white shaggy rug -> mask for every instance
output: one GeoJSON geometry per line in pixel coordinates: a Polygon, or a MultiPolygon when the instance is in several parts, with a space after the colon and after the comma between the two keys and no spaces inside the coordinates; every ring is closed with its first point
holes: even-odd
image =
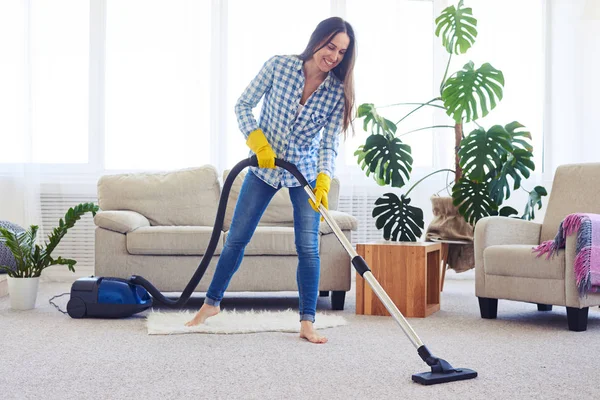
{"type": "MultiPolygon", "coordinates": [[[[176,312],[152,312],[147,315],[147,326],[149,335],[160,335],[194,333],[223,334],[234,334],[264,332],[299,332],[300,325],[298,312],[290,309],[284,311],[245,311],[241,312],[224,310],[217,315],[208,319],[205,323],[188,328],[185,323],[193,318],[195,312],[184,311],[176,312]]],[[[316,329],[320,329],[346,325],[347,321],[341,316],[321,313],[317,313],[314,325],[316,329]]]]}

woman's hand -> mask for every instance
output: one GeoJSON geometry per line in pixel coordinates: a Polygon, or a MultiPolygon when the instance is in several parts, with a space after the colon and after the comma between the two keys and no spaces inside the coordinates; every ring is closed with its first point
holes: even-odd
{"type": "MultiPolygon", "coordinates": [[[[328,193],[330,189],[331,179],[327,174],[322,172],[318,174],[315,187],[313,190],[316,198],[316,203],[309,198],[309,202],[313,209],[317,212],[319,212],[319,206],[322,204],[328,210],[328,193]]],[[[321,222],[323,219],[321,217],[321,222]]]]}
{"type": "Polygon", "coordinates": [[[275,169],[275,161],[276,155],[271,147],[268,142],[262,130],[260,129],[255,129],[248,137],[246,143],[250,149],[257,155],[258,163],[260,168],[268,168],[275,169]]]}

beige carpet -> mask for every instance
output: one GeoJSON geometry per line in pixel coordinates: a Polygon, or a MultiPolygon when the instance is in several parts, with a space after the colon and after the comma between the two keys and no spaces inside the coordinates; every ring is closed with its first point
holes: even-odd
{"type": "MultiPolygon", "coordinates": [[[[538,312],[535,305],[500,300],[498,320],[482,320],[479,316],[473,280],[453,280],[450,273],[442,297],[442,310],[425,319],[408,319],[413,327],[434,354],[447,360],[455,366],[475,369],[480,376],[473,380],[425,387],[411,382],[411,374],[428,370],[403,332],[391,318],[354,315],[354,293],[348,294],[346,311],[332,313],[345,317],[349,325],[321,330],[330,339],[326,345],[314,345],[300,339],[297,333],[260,333],[240,335],[147,335],[145,314],[122,320],[74,320],[60,313],[46,302],[51,296],[69,290],[69,284],[42,284],[37,309],[25,312],[10,311],[7,297],[0,299],[0,399],[8,399],[350,399],[561,399],[590,398],[597,394],[596,384],[600,363],[600,314],[598,308],[591,309],[588,331],[579,333],[567,331],[565,308],[556,307],[553,312],[538,312]]],[[[254,309],[284,310],[296,307],[295,293],[266,297],[250,295],[226,299],[222,304],[225,309],[247,310],[254,309]]],[[[320,298],[318,312],[330,312],[329,298],[320,298]]],[[[199,298],[189,310],[197,308],[201,302],[199,298]]]]}

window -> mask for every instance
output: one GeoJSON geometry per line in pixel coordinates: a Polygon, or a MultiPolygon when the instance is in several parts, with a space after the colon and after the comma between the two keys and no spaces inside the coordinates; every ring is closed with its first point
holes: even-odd
{"type": "MultiPolygon", "coordinates": [[[[311,34],[319,22],[330,16],[329,3],[318,0],[310,0],[292,4],[276,0],[232,0],[227,3],[229,8],[228,21],[228,73],[227,77],[228,93],[226,112],[227,117],[227,166],[231,167],[240,160],[248,156],[249,150],[245,145],[244,135],[240,132],[234,110],[235,104],[242,92],[257,74],[264,63],[273,55],[299,54],[304,50],[311,34]]],[[[257,122],[262,102],[254,110],[257,122]]]]}
{"type": "Polygon", "coordinates": [[[2,162],[66,163],[86,163],[88,156],[88,131],[89,21],[89,2],[77,0],[57,0],[52,2],[32,0],[28,9],[22,2],[3,2],[0,6],[0,35],[11,40],[3,40],[0,61],[4,72],[0,78],[3,89],[0,94],[0,101],[4,116],[0,117],[0,137],[5,148],[2,162]]]}
{"type": "MultiPolygon", "coordinates": [[[[422,102],[437,96],[447,56],[434,32],[434,19],[447,1],[379,0],[371,3],[360,0],[310,1],[293,3],[274,0],[130,0],[126,1],[110,0],[0,1],[0,36],[11,40],[0,40],[0,108],[0,141],[3,150],[0,163],[42,162],[50,173],[102,173],[106,170],[176,169],[210,163],[226,169],[249,154],[234,113],[234,104],[267,59],[276,54],[301,54],[318,22],[334,14],[346,18],[356,30],[358,57],[355,71],[356,105],[370,101],[378,106],[407,102],[422,102]]],[[[484,127],[518,120],[532,132],[537,164],[541,162],[544,77],[544,0],[521,1],[509,0],[497,4],[479,0],[467,0],[479,22],[477,43],[466,55],[453,57],[452,73],[471,59],[478,66],[487,61],[504,72],[506,81],[503,100],[490,116],[479,121],[484,127]],[[511,13],[518,6],[519,14],[511,13]]],[[[439,129],[411,133],[400,137],[412,146],[415,169],[452,166],[453,130],[439,129]]],[[[425,107],[399,124],[399,135],[414,129],[453,122],[438,110],[425,107]]],[[[368,136],[357,120],[355,137],[342,142],[337,171],[359,172],[353,152],[368,136]]],[[[382,114],[396,123],[412,106],[380,108],[382,114]]],[[[260,103],[254,114],[259,117],[260,103]]]]}
{"type": "MultiPolygon", "coordinates": [[[[346,0],[347,20],[353,25],[357,38],[358,57],[355,71],[356,93],[356,106],[365,103],[374,103],[377,107],[386,105],[411,102],[426,102],[437,95],[433,79],[433,2],[417,1],[382,0],[375,2],[367,2],[359,0],[346,0]]],[[[431,167],[432,163],[432,133],[429,129],[399,137],[405,142],[411,145],[415,166],[431,167]]],[[[416,129],[433,125],[433,107],[424,107],[399,124],[397,135],[416,129]]],[[[356,158],[353,154],[359,145],[363,144],[370,133],[365,132],[362,127],[362,120],[356,120],[355,124],[356,136],[346,142],[342,162],[348,165],[356,165],[356,158]]],[[[397,106],[379,110],[383,116],[396,123],[415,106],[397,106]]]]}
{"type": "MultiPolygon", "coordinates": [[[[544,80],[544,0],[525,1],[513,0],[505,0],[499,4],[483,0],[469,0],[468,4],[473,10],[473,15],[478,21],[478,36],[475,44],[465,55],[460,57],[460,62],[453,60],[452,71],[458,70],[471,59],[478,69],[485,61],[503,72],[505,80],[503,98],[488,116],[476,121],[486,129],[496,124],[505,125],[516,120],[525,126],[532,133],[536,171],[542,171],[544,80]]],[[[471,131],[477,127],[469,124],[471,131]]],[[[465,135],[470,131],[466,129],[465,135]]]]}
{"type": "Polygon", "coordinates": [[[105,127],[105,168],[110,169],[173,169],[202,165],[210,162],[211,136],[210,128],[211,108],[210,94],[211,16],[210,2],[187,0],[130,0],[126,1],[109,1],[107,5],[106,32],[105,127]]]}
{"type": "Polygon", "coordinates": [[[0,76],[0,112],[0,162],[5,163],[13,163],[31,160],[26,152],[25,134],[26,124],[25,106],[27,101],[25,84],[26,80],[26,47],[25,8],[21,2],[0,2],[0,38],[9,38],[13,40],[0,40],[0,63],[3,72],[0,76]]]}

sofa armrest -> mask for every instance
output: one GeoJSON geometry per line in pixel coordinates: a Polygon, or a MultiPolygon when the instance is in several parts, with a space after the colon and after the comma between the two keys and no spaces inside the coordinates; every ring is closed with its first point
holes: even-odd
{"type": "Polygon", "coordinates": [[[483,255],[484,251],[487,247],[495,245],[516,244],[531,244],[532,247],[538,245],[541,231],[542,224],[530,221],[506,217],[492,216],[483,218],[476,223],[474,234],[474,250],[475,264],[476,286],[476,295],[480,297],[486,297],[485,290],[484,260],[483,255]]]}
{"type": "MultiPolygon", "coordinates": [[[[355,231],[358,228],[358,220],[353,216],[347,213],[335,210],[330,210],[329,214],[333,219],[342,231],[347,230],[355,231]]],[[[333,233],[333,231],[327,222],[323,221],[320,225],[320,234],[328,234],[333,233]]]]}
{"type": "Polygon", "coordinates": [[[513,218],[493,216],[483,218],[476,223],[474,234],[475,247],[483,249],[492,245],[517,244],[527,244],[538,245],[542,224],[530,221],[513,218]]]}
{"type": "Polygon", "coordinates": [[[99,227],[113,231],[125,234],[138,228],[150,226],[149,220],[144,216],[134,211],[124,210],[114,210],[110,211],[101,211],[97,213],[94,218],[94,223],[99,227]]]}

